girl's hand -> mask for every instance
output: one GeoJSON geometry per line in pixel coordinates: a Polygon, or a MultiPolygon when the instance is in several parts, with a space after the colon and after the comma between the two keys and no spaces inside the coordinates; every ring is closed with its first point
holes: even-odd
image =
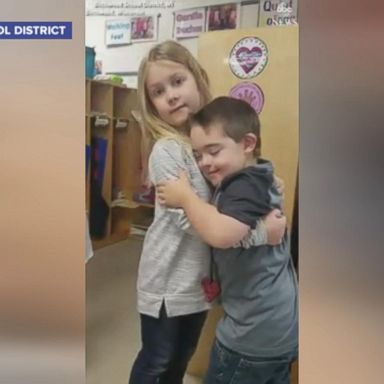
{"type": "Polygon", "coordinates": [[[280,244],[284,235],[287,223],[286,217],[282,215],[281,211],[278,209],[274,209],[267,215],[263,219],[264,224],[266,228],[267,234],[267,244],[271,246],[280,244]]]}
{"type": "Polygon", "coordinates": [[[284,201],[285,197],[284,195],[285,185],[284,180],[274,175],[274,184],[277,190],[277,191],[281,196],[282,201],[281,202],[281,207],[285,206],[284,205],[284,201]]]}
{"type": "Polygon", "coordinates": [[[160,204],[168,207],[177,208],[183,207],[183,203],[187,197],[192,191],[188,178],[187,174],[184,170],[179,173],[179,179],[175,180],[169,180],[161,182],[156,186],[156,192],[157,198],[160,204]]]}
{"type": "Polygon", "coordinates": [[[281,194],[284,199],[284,193],[285,187],[284,180],[279,177],[278,178],[275,174],[274,177],[274,184],[279,194],[281,194]]]}

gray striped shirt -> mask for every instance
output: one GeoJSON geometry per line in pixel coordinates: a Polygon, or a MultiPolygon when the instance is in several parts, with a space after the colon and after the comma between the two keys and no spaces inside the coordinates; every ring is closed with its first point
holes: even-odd
{"type": "MultiPolygon", "coordinates": [[[[201,240],[193,231],[183,210],[179,209],[170,209],[162,207],[156,201],[154,219],[145,236],[139,267],[137,286],[138,296],[138,310],[142,314],[158,317],[163,301],[169,317],[194,313],[210,309],[210,304],[206,301],[200,280],[209,275],[209,246],[201,240]]],[[[165,179],[176,179],[180,170],[186,170],[192,187],[199,196],[206,201],[210,200],[211,194],[210,189],[200,172],[192,154],[185,148],[183,144],[174,139],[160,139],[155,144],[149,159],[149,175],[151,182],[155,185],[165,179]]]]}

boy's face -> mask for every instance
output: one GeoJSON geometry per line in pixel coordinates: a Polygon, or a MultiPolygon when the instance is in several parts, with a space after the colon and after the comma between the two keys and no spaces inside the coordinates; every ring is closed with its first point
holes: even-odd
{"type": "Polygon", "coordinates": [[[202,173],[211,184],[215,186],[219,185],[225,177],[244,168],[248,165],[249,160],[252,156],[253,149],[257,140],[247,136],[238,143],[226,135],[220,124],[216,123],[210,126],[205,130],[197,124],[192,126],[190,134],[192,149],[198,165],[202,173]]]}

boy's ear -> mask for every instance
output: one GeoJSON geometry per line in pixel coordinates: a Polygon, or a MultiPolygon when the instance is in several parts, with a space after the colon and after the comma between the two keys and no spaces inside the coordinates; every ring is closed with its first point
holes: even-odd
{"type": "Polygon", "coordinates": [[[243,139],[244,149],[245,153],[253,153],[253,152],[256,147],[257,141],[257,137],[255,134],[251,133],[247,133],[244,137],[243,139]]]}

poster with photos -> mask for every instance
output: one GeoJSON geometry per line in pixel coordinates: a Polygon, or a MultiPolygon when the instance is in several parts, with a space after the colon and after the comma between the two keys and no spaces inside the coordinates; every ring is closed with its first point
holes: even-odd
{"type": "Polygon", "coordinates": [[[230,29],[234,29],[239,27],[240,13],[240,3],[229,3],[227,4],[217,5],[208,7],[207,18],[207,25],[206,30],[209,31],[221,30],[230,29]]]}
{"type": "Polygon", "coordinates": [[[138,42],[157,41],[157,16],[153,15],[145,15],[143,16],[139,16],[131,17],[131,42],[134,43],[138,42]]]}

